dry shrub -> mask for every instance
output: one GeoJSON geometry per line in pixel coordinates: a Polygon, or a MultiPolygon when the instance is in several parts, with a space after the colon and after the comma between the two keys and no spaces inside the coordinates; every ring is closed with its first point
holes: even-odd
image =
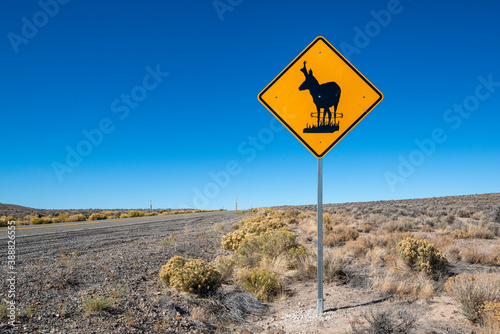
{"type": "Polygon", "coordinates": [[[406,218],[399,217],[397,221],[389,221],[383,224],[380,228],[389,232],[400,232],[409,231],[413,228],[412,224],[413,225],[411,221],[406,218]]]}
{"type": "Polygon", "coordinates": [[[483,212],[481,211],[477,211],[479,212],[474,212],[471,216],[472,219],[476,220],[480,220],[483,215],[483,212]]]}
{"type": "Polygon", "coordinates": [[[276,257],[264,257],[259,266],[260,269],[265,269],[271,272],[276,273],[279,277],[284,278],[292,274],[291,267],[297,267],[299,262],[296,262],[292,265],[290,258],[285,254],[282,254],[276,257]]]}
{"type": "Polygon", "coordinates": [[[299,224],[299,228],[303,231],[308,235],[312,236],[316,236],[317,234],[317,221],[314,219],[310,218],[306,218],[299,224]]]}
{"type": "Polygon", "coordinates": [[[196,306],[192,308],[190,312],[190,318],[193,320],[197,320],[202,321],[208,318],[209,315],[202,307],[196,306]]]}
{"type": "Polygon", "coordinates": [[[370,240],[374,246],[378,246],[378,247],[391,249],[395,247],[399,242],[408,237],[412,237],[412,234],[408,232],[387,233],[387,231],[377,230],[374,237],[373,235],[370,240]]]}
{"type": "Polygon", "coordinates": [[[380,227],[383,223],[387,221],[387,219],[385,216],[378,214],[372,214],[368,215],[364,220],[364,224],[366,224],[370,225],[374,227],[380,227]]]}
{"type": "Polygon", "coordinates": [[[429,242],[430,242],[436,246],[436,248],[443,250],[443,251],[449,248],[456,247],[456,244],[454,240],[450,237],[446,235],[441,235],[429,238],[429,242]]]}
{"type": "Polygon", "coordinates": [[[317,278],[317,255],[313,253],[309,253],[299,258],[296,274],[296,278],[300,280],[311,280],[317,278]]]}
{"type": "Polygon", "coordinates": [[[468,231],[461,229],[455,229],[457,230],[453,230],[451,234],[453,239],[467,239],[471,237],[471,235],[468,231]]]}
{"type": "Polygon", "coordinates": [[[414,314],[403,309],[394,307],[392,308],[376,308],[362,314],[367,323],[367,326],[359,327],[357,326],[356,322],[351,322],[352,334],[375,334],[396,333],[394,334],[403,333],[411,333],[415,325],[417,319],[414,314]]]}
{"type": "Polygon", "coordinates": [[[484,263],[486,259],[486,255],[480,252],[475,248],[469,245],[468,246],[461,250],[460,253],[461,259],[462,259],[467,262],[473,264],[484,263]]]}
{"type": "Polygon", "coordinates": [[[352,228],[348,227],[344,225],[338,225],[333,228],[329,233],[324,235],[323,240],[324,244],[332,247],[347,242],[345,241],[354,240],[359,237],[359,232],[352,228]]]}
{"type": "Polygon", "coordinates": [[[235,266],[235,263],[233,255],[226,256],[224,255],[219,255],[221,256],[216,257],[212,264],[217,271],[221,274],[221,279],[223,283],[229,283],[233,274],[235,266]]]}
{"type": "Polygon", "coordinates": [[[462,274],[449,278],[445,285],[445,291],[458,302],[458,310],[467,320],[474,322],[478,322],[483,320],[483,314],[479,312],[486,301],[492,302],[500,300],[500,273],[475,273],[473,274],[462,274]]]}
{"type": "Polygon", "coordinates": [[[259,300],[270,301],[279,294],[282,290],[283,285],[278,275],[266,269],[243,269],[238,272],[237,277],[238,285],[258,298],[259,300]]]}
{"type": "Polygon", "coordinates": [[[498,245],[494,246],[490,253],[487,256],[485,262],[486,264],[498,266],[500,265],[500,244],[496,244],[498,245]]]}
{"type": "MultiPolygon", "coordinates": [[[[350,261],[349,261],[348,257],[342,248],[326,249],[323,255],[323,272],[324,280],[328,282],[333,282],[345,278],[345,271],[350,261]]],[[[296,274],[297,278],[300,279],[317,280],[317,254],[313,253],[308,253],[301,257],[298,263],[296,274]]]]}
{"type": "Polygon", "coordinates": [[[160,277],[163,282],[170,285],[178,291],[187,292],[203,295],[211,292],[215,292],[221,285],[221,274],[211,265],[200,259],[185,259],[179,256],[175,256],[168,261],[166,265],[163,266],[159,274],[160,277]]]}
{"type": "Polygon", "coordinates": [[[487,228],[478,226],[470,226],[468,231],[471,237],[471,238],[484,239],[493,239],[495,236],[495,234],[487,228]]]}
{"type": "Polygon", "coordinates": [[[211,299],[206,308],[204,313],[207,315],[217,323],[224,324],[236,324],[245,323],[249,317],[254,317],[263,316],[267,310],[266,306],[253,296],[250,293],[237,290],[231,290],[219,289],[215,294],[211,295],[211,299]]]}
{"type": "Polygon", "coordinates": [[[324,280],[328,282],[333,281],[344,280],[346,276],[346,269],[349,263],[350,262],[342,248],[334,248],[336,249],[327,250],[325,251],[323,261],[323,270],[324,280]]]}
{"type": "Polygon", "coordinates": [[[368,233],[372,232],[374,229],[375,228],[371,225],[367,224],[360,224],[359,229],[361,232],[368,233]]]}
{"type": "Polygon", "coordinates": [[[357,258],[361,258],[365,256],[368,250],[372,248],[373,246],[369,239],[365,237],[361,236],[362,237],[359,237],[355,240],[350,240],[346,242],[344,248],[347,253],[352,255],[357,258]]]}
{"type": "Polygon", "coordinates": [[[370,264],[372,271],[375,272],[377,268],[384,265],[384,260],[388,255],[389,254],[387,249],[379,247],[375,247],[367,251],[365,259],[365,262],[370,264]]]}
{"type": "Polygon", "coordinates": [[[491,251],[490,253],[483,253],[477,250],[475,247],[469,245],[460,251],[460,255],[463,260],[469,263],[474,264],[479,264],[479,263],[487,265],[496,266],[500,265],[500,245],[496,245],[491,251]]]}
{"type": "Polygon", "coordinates": [[[422,225],[420,229],[421,232],[429,233],[434,232],[434,228],[433,228],[429,225],[422,225]]]}
{"type": "Polygon", "coordinates": [[[446,257],[447,258],[451,260],[458,261],[461,259],[461,254],[460,256],[461,251],[459,247],[457,246],[453,246],[455,247],[450,247],[445,250],[444,253],[446,257]]]}
{"type": "Polygon", "coordinates": [[[406,264],[401,258],[397,257],[393,258],[385,256],[387,267],[380,267],[374,270],[374,274],[375,276],[372,282],[372,286],[376,290],[392,294],[401,298],[406,299],[419,298],[427,301],[432,297],[435,291],[435,282],[427,275],[423,273],[417,273],[409,267],[406,264]]]}

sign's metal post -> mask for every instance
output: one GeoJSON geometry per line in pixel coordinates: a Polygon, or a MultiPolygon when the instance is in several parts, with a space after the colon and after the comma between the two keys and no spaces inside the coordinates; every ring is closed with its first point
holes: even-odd
{"type": "Polygon", "coordinates": [[[317,314],[321,314],[324,310],[323,289],[323,183],[322,158],[317,158],[318,182],[318,193],[317,216],[317,242],[318,248],[317,253],[317,284],[318,288],[317,307],[317,314]]]}

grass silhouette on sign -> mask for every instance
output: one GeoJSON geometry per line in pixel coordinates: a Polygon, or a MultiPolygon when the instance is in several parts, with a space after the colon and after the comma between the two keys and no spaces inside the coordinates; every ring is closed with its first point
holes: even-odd
{"type": "Polygon", "coordinates": [[[311,117],[317,117],[317,124],[307,124],[303,131],[305,133],[332,133],[339,130],[339,123],[337,119],[343,117],[343,114],[337,112],[337,108],[340,100],[341,90],[337,83],[331,82],[320,84],[314,76],[311,68],[308,73],[306,66],[306,61],[304,61],[304,65],[301,70],[305,76],[305,81],[300,85],[299,89],[300,91],[309,90],[317,109],[316,113],[311,113],[311,117]],[[332,114],[330,110],[331,106],[334,108],[333,119],[332,123],[332,114]],[[323,109],[323,116],[321,121],[321,109],[323,109]],[[325,120],[327,113],[328,115],[328,121],[325,120]]]}

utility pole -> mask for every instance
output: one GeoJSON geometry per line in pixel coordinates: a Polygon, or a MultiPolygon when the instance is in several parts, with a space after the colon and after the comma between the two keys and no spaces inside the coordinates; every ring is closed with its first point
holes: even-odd
{"type": "Polygon", "coordinates": [[[237,196],[236,199],[236,214],[238,212],[237,205],[237,196]]]}
{"type": "Polygon", "coordinates": [[[150,212],[152,212],[152,200],[150,200],[150,212]]]}

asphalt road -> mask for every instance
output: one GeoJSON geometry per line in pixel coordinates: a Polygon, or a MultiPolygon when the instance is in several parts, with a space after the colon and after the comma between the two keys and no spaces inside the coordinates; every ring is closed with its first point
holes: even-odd
{"type": "MultiPolygon", "coordinates": [[[[223,211],[219,212],[155,216],[108,220],[88,221],[81,222],[20,226],[16,226],[15,232],[16,253],[21,260],[24,256],[49,255],[57,255],[62,248],[69,251],[78,250],[79,252],[96,251],[123,243],[131,242],[140,238],[152,236],[160,238],[169,235],[182,233],[187,229],[193,230],[199,225],[213,221],[218,222],[226,220],[236,220],[238,215],[233,211],[223,211]]],[[[2,227],[0,231],[0,253],[2,257],[7,255],[8,228],[2,227]]]]}

